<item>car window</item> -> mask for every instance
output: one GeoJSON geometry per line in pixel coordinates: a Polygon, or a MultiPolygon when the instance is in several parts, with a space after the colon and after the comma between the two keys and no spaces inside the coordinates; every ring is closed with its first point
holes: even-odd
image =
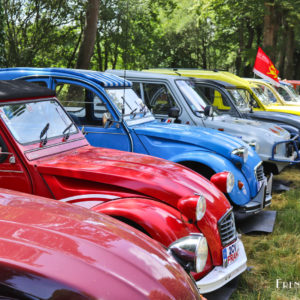
{"type": "Polygon", "coordinates": [[[236,110],[231,107],[229,101],[226,96],[214,87],[210,86],[206,86],[199,84],[197,84],[197,86],[202,92],[209,101],[216,111],[220,112],[218,113],[236,114],[236,110]]]}
{"type": "Polygon", "coordinates": [[[139,82],[133,82],[133,84],[132,88],[138,96],[140,98],[142,98],[141,91],[141,87],[139,82]]]}
{"type": "Polygon", "coordinates": [[[176,103],[172,95],[167,87],[163,84],[148,83],[144,83],[143,85],[144,95],[144,99],[146,103],[147,106],[156,114],[164,114],[168,115],[172,107],[177,107],[176,103]]]}
{"type": "Polygon", "coordinates": [[[56,87],[56,91],[57,97],[73,119],[77,125],[102,126],[104,125],[103,121],[107,119],[108,110],[105,104],[95,93],[84,87],[73,84],[59,83],[56,87]]]}
{"type": "Polygon", "coordinates": [[[8,156],[7,153],[8,153],[8,149],[6,144],[0,135],[0,163],[4,162],[4,160],[5,162],[8,156]]]}

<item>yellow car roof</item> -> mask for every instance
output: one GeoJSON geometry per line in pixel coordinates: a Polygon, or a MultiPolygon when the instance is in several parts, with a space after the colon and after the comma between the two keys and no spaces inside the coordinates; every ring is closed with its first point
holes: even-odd
{"type": "Polygon", "coordinates": [[[225,71],[217,71],[219,70],[212,71],[208,70],[186,69],[148,69],[142,71],[154,72],[162,74],[171,75],[177,75],[191,77],[210,79],[222,81],[226,82],[239,87],[242,86],[248,86],[249,88],[249,82],[246,80],[232,73],[225,71]]]}

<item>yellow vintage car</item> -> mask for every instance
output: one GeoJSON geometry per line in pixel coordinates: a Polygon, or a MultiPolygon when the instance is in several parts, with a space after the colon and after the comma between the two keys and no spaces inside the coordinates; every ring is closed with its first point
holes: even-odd
{"type": "Polygon", "coordinates": [[[216,80],[226,82],[236,86],[238,89],[240,94],[252,107],[253,111],[267,111],[280,112],[298,115],[300,116],[300,105],[294,105],[288,106],[281,103],[275,103],[270,100],[264,93],[260,86],[253,82],[250,82],[246,79],[245,79],[226,71],[217,71],[219,70],[211,71],[207,70],[187,69],[147,69],[146,71],[153,72],[157,72],[163,74],[184,76],[191,77],[199,78],[216,80]]]}
{"type": "MultiPolygon", "coordinates": [[[[284,98],[284,97],[280,95],[276,88],[271,84],[264,81],[265,80],[248,78],[247,79],[250,83],[254,83],[258,85],[264,92],[265,95],[274,103],[275,103],[279,105],[290,106],[300,106],[300,102],[298,102],[290,97],[288,98],[289,97],[284,98]],[[290,99],[290,101],[286,101],[286,99],[290,99]]],[[[279,86],[278,88],[285,90],[284,87],[279,86]]]]}

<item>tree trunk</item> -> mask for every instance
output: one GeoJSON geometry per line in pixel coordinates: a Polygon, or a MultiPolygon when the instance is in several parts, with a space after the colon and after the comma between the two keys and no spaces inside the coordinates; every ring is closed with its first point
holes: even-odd
{"type": "Polygon", "coordinates": [[[286,25],[286,34],[287,38],[286,49],[285,66],[284,71],[284,77],[288,79],[292,79],[294,74],[294,67],[293,58],[295,47],[295,36],[293,27],[286,25]]]}
{"type": "Polygon", "coordinates": [[[264,3],[265,9],[264,23],[263,34],[263,48],[265,52],[267,52],[271,59],[272,60],[274,60],[275,56],[274,50],[275,34],[276,34],[275,29],[275,25],[278,21],[275,16],[275,7],[274,0],[272,1],[267,1],[264,3]]]}
{"type": "Polygon", "coordinates": [[[240,76],[242,76],[244,75],[242,69],[242,57],[244,50],[244,30],[241,26],[238,30],[239,42],[239,47],[237,53],[236,61],[235,62],[236,74],[240,76]]]}
{"type": "Polygon", "coordinates": [[[99,8],[99,0],[89,0],[88,2],[86,16],[86,25],[84,29],[83,38],[79,51],[76,68],[81,69],[89,69],[90,63],[91,58],[93,54],[96,37],[98,20],[99,8]]]}

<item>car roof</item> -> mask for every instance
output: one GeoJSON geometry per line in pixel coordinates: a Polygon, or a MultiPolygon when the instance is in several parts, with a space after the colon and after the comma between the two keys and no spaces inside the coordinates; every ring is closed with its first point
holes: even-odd
{"type": "MultiPolygon", "coordinates": [[[[126,76],[129,78],[136,77],[134,78],[139,78],[141,77],[149,79],[163,79],[167,78],[168,79],[172,79],[177,80],[178,78],[178,76],[176,75],[172,75],[162,74],[145,70],[141,71],[127,70],[118,70],[115,69],[111,70],[106,70],[107,73],[114,74],[122,77],[126,76]]],[[[179,79],[187,79],[186,77],[182,77],[179,79]]]]}
{"type": "Polygon", "coordinates": [[[17,77],[21,79],[30,76],[60,76],[64,77],[68,74],[75,78],[77,77],[90,80],[104,87],[128,87],[132,86],[132,83],[121,78],[115,75],[103,72],[88,70],[79,69],[57,68],[5,68],[0,70],[0,79],[1,77],[1,72],[6,72],[6,78],[16,78],[16,75],[21,75],[17,77]]]}
{"type": "Polygon", "coordinates": [[[55,91],[52,90],[34,83],[18,80],[0,80],[0,100],[1,100],[23,99],[27,98],[48,97],[55,96],[55,91]]]}
{"type": "Polygon", "coordinates": [[[220,87],[227,88],[236,88],[237,86],[224,81],[219,80],[205,79],[193,78],[197,81],[195,82],[208,83],[213,84],[220,87]]]}

